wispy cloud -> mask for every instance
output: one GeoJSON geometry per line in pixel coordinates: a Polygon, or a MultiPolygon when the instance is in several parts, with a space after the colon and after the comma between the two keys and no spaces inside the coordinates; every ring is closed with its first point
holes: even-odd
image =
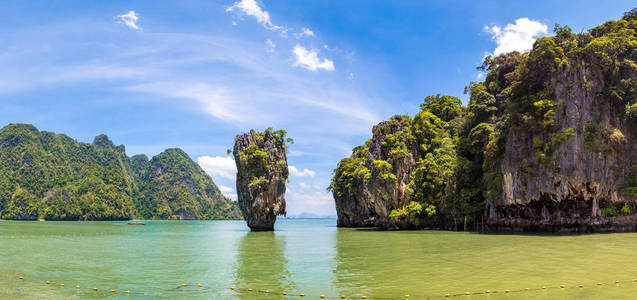
{"type": "Polygon", "coordinates": [[[304,68],[311,71],[315,71],[321,69],[329,71],[334,71],[335,69],[333,61],[326,58],[320,59],[316,50],[309,50],[304,47],[300,45],[296,45],[292,51],[294,55],[295,61],[293,65],[299,67],[304,68]]]}
{"type": "Polygon", "coordinates": [[[308,28],[304,27],[303,27],[299,33],[295,34],[295,37],[298,39],[302,38],[304,36],[314,36],[314,32],[308,28]]]}
{"type": "Polygon", "coordinates": [[[226,9],[227,12],[236,12],[238,11],[243,14],[255,17],[258,23],[260,23],[264,27],[270,30],[279,30],[283,29],[282,26],[278,26],[273,24],[270,18],[270,14],[262,8],[256,0],[243,0],[236,2],[231,6],[226,9]]]}
{"type": "Polygon", "coordinates": [[[221,120],[229,122],[238,121],[243,121],[247,118],[250,118],[250,113],[242,106],[237,101],[225,87],[211,85],[207,83],[191,83],[169,82],[157,82],[137,85],[126,88],[131,91],[142,92],[169,98],[182,99],[188,99],[193,101],[199,105],[205,112],[221,120]]]}
{"type": "MultiPolygon", "coordinates": [[[[226,179],[235,180],[236,176],[236,165],[234,160],[230,157],[214,156],[216,157],[206,156],[201,156],[197,158],[198,165],[199,164],[203,170],[214,178],[218,176],[226,179]]],[[[230,193],[232,190],[230,187],[230,193]]]]}
{"type": "Polygon", "coordinates": [[[231,199],[236,201],[237,199],[237,193],[234,193],[234,189],[230,187],[218,184],[217,185],[217,186],[223,195],[231,199]]]}
{"type": "Polygon", "coordinates": [[[301,156],[305,154],[306,153],[302,151],[292,150],[288,150],[287,156],[290,157],[296,157],[301,156]]]}
{"type": "Polygon", "coordinates": [[[5,78],[1,78],[0,76],[0,95],[4,94],[8,94],[12,93],[29,88],[28,82],[12,80],[5,78]]]}
{"type": "Polygon", "coordinates": [[[490,27],[488,26],[484,26],[484,30],[491,34],[494,41],[496,41],[497,46],[493,53],[495,55],[516,51],[522,52],[530,50],[536,38],[547,33],[547,25],[537,21],[526,18],[520,18],[516,20],[514,24],[508,24],[503,28],[496,25],[490,27]]]}
{"type": "Polygon", "coordinates": [[[318,191],[321,190],[325,190],[320,188],[322,187],[318,186],[320,185],[314,184],[309,184],[305,182],[301,182],[297,185],[302,189],[307,190],[311,190],[313,189],[318,191]]]}
{"type": "Polygon", "coordinates": [[[307,177],[305,176],[314,177],[316,174],[316,172],[312,170],[305,168],[302,170],[300,170],[294,166],[291,165],[287,167],[291,175],[297,177],[307,177]]]}
{"type": "Polygon", "coordinates": [[[56,85],[76,84],[84,82],[104,80],[110,80],[137,79],[153,72],[152,67],[140,67],[93,63],[89,63],[74,65],[69,64],[52,67],[53,66],[42,65],[36,69],[31,69],[27,68],[20,71],[21,76],[15,80],[11,80],[0,78],[0,94],[27,90],[45,86],[56,85]]]}
{"type": "Polygon", "coordinates": [[[135,30],[141,30],[141,27],[137,24],[139,19],[138,15],[132,10],[125,14],[119,15],[118,14],[115,18],[117,21],[119,23],[135,30]]]}
{"type": "Polygon", "coordinates": [[[274,52],[276,48],[276,44],[271,40],[270,39],[266,39],[265,44],[265,48],[266,52],[271,53],[273,53],[274,52]]]}
{"type": "Polygon", "coordinates": [[[39,81],[43,83],[76,82],[107,79],[132,79],[147,75],[153,72],[152,67],[141,67],[112,64],[107,64],[92,62],[84,64],[63,66],[55,75],[41,77],[39,81]]]}
{"type": "MultiPolygon", "coordinates": [[[[27,45],[13,44],[12,49],[28,49],[3,54],[0,60],[4,67],[3,73],[0,77],[0,85],[5,87],[0,93],[8,93],[42,87],[65,86],[70,87],[88,82],[109,82],[109,88],[127,92],[132,96],[141,99],[147,96],[149,101],[167,101],[188,110],[198,110],[217,119],[243,128],[268,126],[275,120],[285,120],[279,126],[294,124],[297,131],[303,127],[313,130],[320,128],[344,134],[367,134],[371,125],[381,119],[381,100],[354,86],[344,84],[337,74],[299,72],[290,67],[288,58],[283,55],[272,55],[262,50],[263,44],[247,39],[240,39],[233,35],[227,36],[180,33],[146,33],[127,40],[112,39],[102,43],[97,42],[89,44],[74,39],[77,35],[93,32],[105,35],[109,29],[98,24],[78,26],[79,22],[64,26],[43,28],[48,32],[34,44],[31,39],[27,45]],[[62,54],[73,57],[72,63],[57,63],[44,57],[62,54]],[[316,109],[321,110],[321,118],[309,117],[316,116],[316,109]],[[25,60],[33,63],[25,65],[25,60]],[[346,125],[348,130],[342,130],[346,125]]],[[[328,68],[334,64],[328,60],[319,61],[317,56],[307,64],[314,64],[328,68]]],[[[21,34],[35,36],[43,30],[35,28],[21,34]]]]}
{"type": "Polygon", "coordinates": [[[223,193],[225,194],[227,193],[231,193],[235,190],[233,188],[222,185],[218,185],[219,190],[223,193]]]}

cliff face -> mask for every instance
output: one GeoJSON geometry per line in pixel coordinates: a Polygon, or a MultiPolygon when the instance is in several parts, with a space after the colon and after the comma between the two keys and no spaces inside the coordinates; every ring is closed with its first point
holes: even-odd
{"type": "MultiPolygon", "coordinates": [[[[625,102],[606,94],[613,81],[613,75],[606,74],[593,58],[575,61],[570,67],[551,77],[556,113],[553,121],[562,132],[570,130],[574,133],[551,151],[550,158],[540,163],[530,163],[539,149],[532,143],[543,137],[550,139],[544,132],[520,127],[513,127],[507,135],[505,152],[500,167],[502,175],[502,196],[493,198],[488,204],[491,227],[498,230],[585,231],[635,231],[636,218],[632,213],[635,208],[635,199],[631,188],[634,184],[637,158],[634,121],[626,115],[625,102]]],[[[637,68],[630,67],[617,74],[625,82],[637,76],[637,68]]],[[[620,61],[626,62],[627,58],[621,56],[620,61]]]]}
{"type": "MultiPolygon", "coordinates": [[[[406,155],[387,164],[381,163],[390,160],[392,148],[386,141],[388,135],[394,136],[408,129],[407,121],[397,117],[391,120],[380,123],[373,128],[373,136],[367,143],[368,147],[359,150],[355,155],[354,161],[356,165],[352,171],[358,176],[363,176],[359,182],[352,182],[351,189],[346,190],[337,188],[333,191],[337,213],[337,225],[347,227],[382,226],[391,222],[388,218],[392,209],[406,205],[410,201],[405,195],[409,181],[409,175],[416,165],[414,154],[418,151],[411,146],[406,155]],[[383,170],[383,166],[392,170],[392,176],[388,176],[387,170],[383,170]]],[[[344,161],[343,164],[351,164],[351,161],[344,161]]],[[[340,175],[344,175],[341,171],[340,175]]]]}
{"type": "Polygon", "coordinates": [[[24,124],[10,124],[0,130],[0,219],[27,220],[43,219],[52,220],[122,220],[134,218],[198,218],[209,219],[240,218],[237,205],[221,195],[211,178],[181,150],[171,149],[157,156],[150,162],[145,155],[138,155],[131,158],[126,157],[124,145],[117,146],[105,135],[98,135],[92,144],[78,142],[65,135],[39,130],[32,125],[24,124]]]}
{"type": "Polygon", "coordinates": [[[342,160],[335,171],[330,187],[334,194],[340,226],[379,226],[387,228],[437,228],[512,231],[590,232],[597,231],[633,231],[637,229],[637,23],[637,10],[632,10],[619,21],[610,21],[585,33],[575,34],[566,26],[555,28],[555,36],[538,39],[529,53],[514,52],[487,58],[481,67],[487,74],[484,82],[473,82],[466,88],[471,97],[467,106],[451,96],[428,96],[413,120],[407,116],[395,117],[374,127],[373,136],[366,144],[355,148],[351,156],[342,160]]]}
{"type": "Polygon", "coordinates": [[[453,220],[449,221],[446,217],[455,213],[447,210],[451,185],[449,180],[455,167],[456,153],[453,147],[453,138],[447,130],[450,122],[458,116],[460,99],[444,96],[429,98],[434,103],[446,102],[452,110],[457,110],[441,119],[426,108],[413,118],[406,116],[396,116],[373,127],[373,136],[364,145],[354,148],[352,156],[342,160],[334,171],[334,176],[330,185],[335,200],[338,218],[338,226],[350,227],[369,226],[398,229],[421,228],[453,228],[453,220]]]}
{"type": "MultiPolygon", "coordinates": [[[[539,119],[541,126],[520,118],[513,122],[507,134],[504,152],[498,166],[502,178],[501,195],[486,199],[490,230],[583,232],[598,231],[636,231],[637,151],[635,144],[637,132],[637,106],[636,102],[637,74],[637,11],[633,10],[618,21],[611,21],[592,29],[586,34],[575,35],[565,28],[559,28],[555,37],[538,40],[531,53],[532,58],[522,62],[528,66],[530,78],[524,83],[528,97],[540,95],[551,100],[540,100],[533,103],[534,108],[546,114],[539,119]],[[533,68],[543,70],[545,75],[541,76],[533,68]],[[533,86],[534,81],[543,83],[541,87],[533,86]]],[[[523,103],[522,90],[513,90],[512,95],[519,103],[523,103]]]]}
{"type": "Polygon", "coordinates": [[[288,174],[285,139],[285,131],[273,131],[269,129],[262,133],[253,130],[236,137],[233,152],[237,168],[237,178],[236,182],[239,206],[243,216],[252,231],[266,231],[274,229],[274,224],[278,215],[286,215],[285,193],[288,174]]]}

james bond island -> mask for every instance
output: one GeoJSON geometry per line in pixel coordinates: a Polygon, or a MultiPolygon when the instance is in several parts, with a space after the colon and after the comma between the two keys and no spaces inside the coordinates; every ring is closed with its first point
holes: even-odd
{"type": "Polygon", "coordinates": [[[252,231],[273,231],[277,216],[286,215],[286,203],[285,198],[286,184],[289,174],[286,155],[287,143],[293,142],[291,138],[286,138],[286,131],[282,130],[275,131],[269,128],[263,132],[251,131],[236,137],[234,147],[232,152],[237,166],[237,178],[236,183],[238,195],[238,202],[243,216],[252,231]]]}
{"type": "Polygon", "coordinates": [[[373,127],[373,136],[363,145],[354,148],[352,155],[339,163],[330,185],[337,207],[338,225],[343,227],[376,226],[387,228],[424,228],[460,230],[580,232],[635,231],[637,224],[637,98],[637,12],[633,10],[618,21],[611,21],[583,33],[575,33],[567,26],[554,26],[555,36],[538,39],[528,53],[513,52],[486,58],[480,69],[488,73],[484,81],[470,83],[464,90],[471,95],[467,107],[457,97],[438,95],[426,97],[419,113],[414,116],[398,115],[373,127]]]}

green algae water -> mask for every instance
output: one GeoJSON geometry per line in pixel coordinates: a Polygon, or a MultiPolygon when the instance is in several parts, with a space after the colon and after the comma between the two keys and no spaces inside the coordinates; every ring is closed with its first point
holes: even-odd
{"type": "Polygon", "coordinates": [[[448,299],[444,294],[450,294],[452,299],[634,299],[637,294],[637,259],[637,234],[549,235],[491,235],[456,232],[428,231],[404,231],[396,232],[337,228],[334,220],[278,220],[275,232],[249,232],[243,221],[149,221],[146,226],[131,226],[123,222],[24,222],[0,221],[0,298],[60,298],[91,299],[95,298],[168,299],[300,299],[299,294],[306,294],[304,299],[337,298],[343,295],[351,299],[403,299],[406,294],[412,299],[448,299]]]}

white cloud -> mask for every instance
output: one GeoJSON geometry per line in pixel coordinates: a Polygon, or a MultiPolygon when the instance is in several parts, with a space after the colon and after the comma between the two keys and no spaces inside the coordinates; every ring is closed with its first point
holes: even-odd
{"type": "Polygon", "coordinates": [[[283,28],[280,26],[274,25],[271,21],[269,13],[261,8],[259,4],[254,0],[242,0],[237,2],[236,2],[231,6],[226,9],[227,12],[232,12],[238,9],[245,14],[255,17],[260,24],[266,28],[272,30],[279,30],[283,28]]]}
{"type": "Polygon", "coordinates": [[[238,199],[237,193],[233,193],[233,188],[227,186],[221,185],[217,185],[222,194],[227,197],[235,201],[238,199]]]}
{"type": "Polygon", "coordinates": [[[288,150],[287,156],[290,157],[296,157],[301,156],[305,154],[305,152],[296,150],[288,150]]]}
{"type": "Polygon", "coordinates": [[[301,182],[297,185],[301,188],[305,190],[321,190],[321,187],[319,185],[315,184],[309,184],[305,182],[301,182]]]}
{"type": "Polygon", "coordinates": [[[280,36],[284,38],[287,38],[288,36],[288,29],[286,28],[282,29],[281,30],[280,36]]]}
{"type": "Polygon", "coordinates": [[[305,176],[314,177],[316,174],[316,172],[312,170],[305,168],[304,169],[300,171],[299,169],[294,166],[289,165],[288,168],[289,171],[292,176],[301,177],[307,177],[305,176]]]}
{"type": "Polygon", "coordinates": [[[483,78],[484,74],[483,72],[479,72],[478,74],[477,72],[476,78],[479,80],[483,78]]]}
{"type": "Polygon", "coordinates": [[[220,191],[224,194],[232,193],[234,189],[230,187],[222,185],[217,185],[220,191]]]}
{"type": "Polygon", "coordinates": [[[491,27],[485,25],[484,30],[492,35],[492,39],[496,41],[497,46],[493,54],[498,55],[514,51],[524,52],[532,48],[532,46],[536,38],[543,34],[547,33],[548,26],[538,21],[531,20],[527,18],[520,18],[516,20],[514,24],[508,24],[503,28],[496,25],[491,27]]]}
{"type": "Polygon", "coordinates": [[[331,193],[316,191],[309,191],[295,192],[289,189],[287,190],[286,197],[286,208],[289,214],[293,214],[297,215],[303,213],[311,213],[324,216],[336,214],[335,209],[334,201],[331,193]]]}
{"type": "Polygon", "coordinates": [[[308,28],[304,27],[305,28],[302,28],[300,33],[295,34],[295,37],[298,39],[302,38],[304,36],[314,36],[314,32],[308,28]]]}
{"type": "Polygon", "coordinates": [[[301,67],[313,71],[320,69],[331,71],[335,70],[333,61],[324,58],[320,60],[316,51],[314,50],[309,50],[300,45],[296,45],[293,50],[295,58],[294,66],[301,67]]]}
{"type": "Polygon", "coordinates": [[[265,41],[266,47],[265,45],[266,52],[271,53],[275,52],[276,44],[273,43],[272,40],[268,39],[265,41]]]}
{"type": "Polygon", "coordinates": [[[305,28],[305,26],[302,30],[302,34],[305,35],[310,36],[314,36],[314,32],[308,28],[305,28]]]}
{"type": "MultiPolygon", "coordinates": [[[[236,179],[236,165],[234,159],[228,156],[225,157],[221,156],[217,156],[213,157],[209,156],[202,156],[197,159],[198,163],[204,171],[213,177],[218,176],[229,179],[234,180],[236,179]]],[[[218,187],[221,189],[221,186],[218,187]]]]}
{"type": "Polygon", "coordinates": [[[141,30],[141,26],[140,28],[137,23],[139,18],[137,14],[133,11],[132,10],[125,14],[119,15],[115,17],[118,21],[117,22],[135,30],[141,30]]]}

